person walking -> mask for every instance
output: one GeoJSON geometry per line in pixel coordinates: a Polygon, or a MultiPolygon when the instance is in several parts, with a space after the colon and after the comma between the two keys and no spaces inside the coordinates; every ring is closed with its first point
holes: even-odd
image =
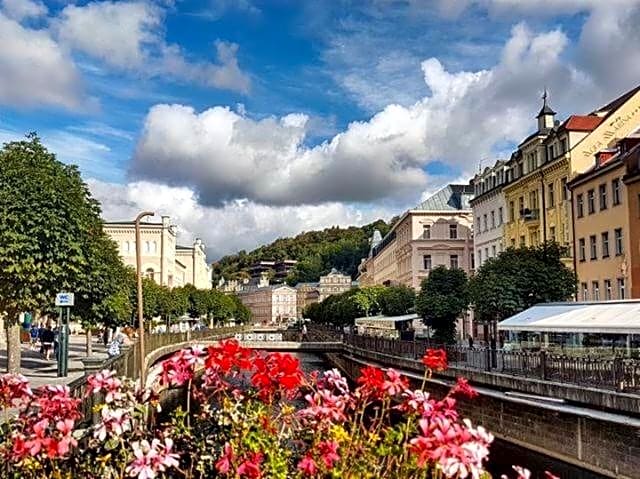
{"type": "Polygon", "coordinates": [[[302,335],[302,342],[307,341],[307,336],[308,332],[307,329],[306,324],[303,324],[302,327],[301,331],[302,335]]]}
{"type": "Polygon", "coordinates": [[[55,334],[50,323],[47,326],[41,333],[40,339],[42,344],[42,353],[45,359],[49,361],[54,343],[55,338],[55,334]]]}
{"type": "Polygon", "coordinates": [[[37,345],[40,333],[40,329],[36,324],[32,324],[30,330],[30,349],[33,350],[37,350],[37,345]]]}

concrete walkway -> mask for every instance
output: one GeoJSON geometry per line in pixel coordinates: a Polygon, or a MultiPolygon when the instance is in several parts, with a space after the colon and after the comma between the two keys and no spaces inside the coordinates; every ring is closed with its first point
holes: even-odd
{"type": "MultiPolygon", "coordinates": [[[[49,361],[42,358],[39,352],[39,345],[37,350],[31,350],[29,344],[22,344],[21,373],[29,379],[32,388],[50,384],[67,384],[71,382],[84,374],[84,370],[81,358],[85,357],[86,346],[85,343],[85,336],[81,335],[71,335],[69,339],[69,352],[68,377],[57,377],[57,363],[53,352],[49,361]]],[[[107,358],[106,349],[101,342],[96,342],[94,338],[93,349],[93,357],[107,358]]],[[[6,346],[4,345],[0,352],[0,374],[6,372],[7,356],[6,346]]]]}

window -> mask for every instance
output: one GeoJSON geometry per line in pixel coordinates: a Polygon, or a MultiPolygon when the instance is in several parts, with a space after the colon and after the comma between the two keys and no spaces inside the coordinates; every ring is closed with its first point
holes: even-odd
{"type": "Polygon", "coordinates": [[[594,301],[598,301],[600,300],[599,293],[599,282],[597,281],[592,281],[592,298],[594,301]]]}
{"type": "Polygon", "coordinates": [[[600,210],[606,210],[608,205],[607,198],[607,186],[606,184],[602,184],[600,185],[599,186],[599,198],[600,210]]]}
{"type": "Polygon", "coordinates": [[[477,221],[477,231],[479,234],[482,230],[481,229],[481,219],[479,215],[476,219],[477,221]]]}
{"type": "Polygon", "coordinates": [[[452,269],[456,269],[459,267],[458,260],[458,255],[450,255],[450,268],[452,269]]]}
{"type": "Polygon", "coordinates": [[[150,253],[150,243],[149,241],[145,241],[144,246],[144,252],[146,253],[150,253]]]}
{"type": "Polygon", "coordinates": [[[489,248],[487,248],[489,247],[485,248],[485,259],[488,259],[489,257],[489,248]]]}
{"type": "Polygon", "coordinates": [[[484,226],[483,231],[485,231],[485,233],[488,229],[487,219],[487,215],[485,213],[483,216],[483,224],[484,226]]]}
{"type": "Polygon", "coordinates": [[[597,258],[597,247],[596,236],[591,234],[590,239],[590,259],[592,260],[596,260],[597,258]]]}
{"type": "Polygon", "coordinates": [[[503,223],[503,208],[501,207],[499,207],[498,212],[498,226],[502,225],[503,223]]]}
{"type": "Polygon", "coordinates": [[[616,257],[623,254],[623,244],[622,229],[618,228],[614,230],[615,250],[616,257]]]}
{"type": "Polygon", "coordinates": [[[593,189],[589,189],[587,193],[588,211],[589,214],[593,214],[595,211],[595,192],[593,189]]]}
{"type": "Polygon", "coordinates": [[[625,299],[625,279],[623,278],[619,278],[617,279],[618,299],[625,299]]]}
{"type": "Polygon", "coordinates": [[[509,219],[512,223],[515,219],[515,212],[514,201],[510,201],[509,206],[509,219]]]}
{"type": "Polygon", "coordinates": [[[482,250],[480,249],[478,249],[478,261],[481,266],[482,263],[482,250]]]}
{"type": "Polygon", "coordinates": [[[432,259],[431,255],[424,255],[423,258],[423,269],[429,271],[432,269],[432,259]]]}
{"type": "Polygon", "coordinates": [[[472,253],[471,251],[470,258],[471,269],[475,269],[475,263],[473,251],[472,253]]]}
{"type": "Polygon", "coordinates": [[[585,261],[586,259],[586,252],[585,239],[580,237],[579,242],[579,260],[581,261],[585,261]]]}
{"type": "Polygon", "coordinates": [[[529,205],[530,209],[537,209],[538,207],[538,192],[536,191],[531,191],[529,194],[529,205]]]}
{"type": "Polygon", "coordinates": [[[154,272],[153,268],[148,268],[145,272],[145,277],[149,279],[154,279],[154,272]]]}
{"type": "Polygon", "coordinates": [[[584,203],[583,194],[578,194],[576,198],[577,217],[580,218],[584,216],[584,203]]]}
{"type": "Polygon", "coordinates": [[[602,258],[605,258],[609,257],[609,237],[608,232],[602,232],[601,236],[602,246],[602,258]]]}
{"type": "Polygon", "coordinates": [[[525,237],[526,236],[522,235],[520,237],[520,247],[525,247],[526,243],[525,237]]]}
{"type": "Polygon", "coordinates": [[[450,239],[456,239],[458,238],[457,229],[457,225],[455,224],[450,224],[449,227],[449,235],[450,239]]]}
{"type": "Polygon", "coordinates": [[[612,202],[613,206],[619,205],[621,201],[620,196],[620,181],[617,177],[616,179],[612,180],[612,202]]]}
{"type": "Polygon", "coordinates": [[[584,283],[581,283],[582,295],[582,300],[584,301],[588,301],[588,286],[586,282],[582,282],[584,283]]]}
{"type": "Polygon", "coordinates": [[[548,207],[550,208],[555,206],[554,186],[554,184],[549,182],[548,187],[548,207]]]}
{"type": "Polygon", "coordinates": [[[604,286],[605,300],[611,300],[612,298],[612,293],[611,280],[607,279],[605,279],[603,283],[604,283],[604,286]]]}
{"type": "Polygon", "coordinates": [[[495,220],[495,212],[493,209],[491,212],[491,229],[495,228],[496,225],[495,220]]]}
{"type": "Polygon", "coordinates": [[[555,226],[551,226],[550,229],[550,240],[553,242],[557,241],[556,240],[556,230],[555,226]]]}
{"type": "Polygon", "coordinates": [[[566,177],[561,179],[562,197],[564,201],[568,200],[569,192],[567,185],[567,179],[566,177]]]}
{"type": "Polygon", "coordinates": [[[430,239],[431,237],[431,225],[423,225],[423,239],[430,239]]]}
{"type": "Polygon", "coordinates": [[[491,249],[492,257],[496,257],[496,246],[494,245],[492,245],[491,249]]]}
{"type": "Polygon", "coordinates": [[[524,209],[524,197],[522,196],[520,197],[519,198],[519,211],[521,215],[524,209]]]}
{"type": "Polygon", "coordinates": [[[510,246],[514,248],[515,248],[516,244],[516,240],[513,236],[510,240],[510,246]]]}

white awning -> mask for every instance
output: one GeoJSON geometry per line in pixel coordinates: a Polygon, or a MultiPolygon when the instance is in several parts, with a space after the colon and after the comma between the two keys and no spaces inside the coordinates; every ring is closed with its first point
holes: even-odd
{"type": "Polygon", "coordinates": [[[503,321],[498,324],[498,330],[507,331],[518,331],[564,333],[636,334],[640,334],[640,301],[634,300],[622,301],[554,303],[536,305],[503,321]]]}

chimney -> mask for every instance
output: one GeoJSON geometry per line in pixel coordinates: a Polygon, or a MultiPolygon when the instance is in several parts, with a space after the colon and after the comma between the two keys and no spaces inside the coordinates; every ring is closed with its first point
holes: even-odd
{"type": "Polygon", "coordinates": [[[162,218],[162,224],[163,228],[165,228],[169,227],[170,223],[170,217],[166,215],[164,215],[160,218],[162,218]]]}

